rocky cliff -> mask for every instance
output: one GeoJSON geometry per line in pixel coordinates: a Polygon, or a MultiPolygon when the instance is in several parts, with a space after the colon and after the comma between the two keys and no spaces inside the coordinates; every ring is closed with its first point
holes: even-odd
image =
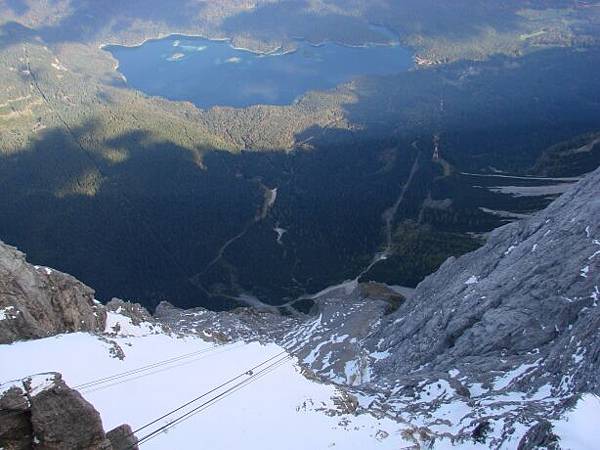
{"type": "Polygon", "coordinates": [[[494,231],[481,249],[457,259],[451,259],[419,285],[414,296],[386,318],[379,331],[370,338],[367,347],[390,354],[375,365],[376,374],[386,378],[426,371],[446,372],[453,369],[485,381],[496,373],[527,364],[532,365],[525,383],[532,390],[548,382],[579,390],[600,391],[599,340],[600,311],[598,307],[600,279],[600,170],[597,170],[541,212],[528,219],[508,225],[494,231]]]}
{"type": "Polygon", "coordinates": [[[105,311],[94,301],[94,291],[71,276],[46,267],[34,266],[25,261],[25,255],[14,248],[0,242],[0,344],[26,339],[40,338],[65,332],[86,331],[104,331],[106,317],[105,311]]]}

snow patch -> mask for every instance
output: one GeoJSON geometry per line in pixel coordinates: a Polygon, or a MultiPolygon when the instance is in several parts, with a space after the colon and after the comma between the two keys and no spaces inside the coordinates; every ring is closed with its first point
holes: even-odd
{"type": "Polygon", "coordinates": [[[121,336],[143,336],[156,333],[157,332],[152,324],[148,322],[142,322],[138,325],[133,324],[132,319],[116,312],[109,311],[107,313],[105,333],[121,336]]]}
{"type": "Polygon", "coordinates": [[[473,383],[472,385],[468,386],[469,391],[472,397],[476,397],[480,396],[489,392],[489,389],[484,388],[482,383],[473,383]]]}
{"type": "Polygon", "coordinates": [[[347,384],[353,386],[359,385],[370,381],[370,371],[368,366],[363,365],[361,361],[357,360],[352,360],[346,362],[344,370],[345,375],[347,384]]]}
{"type": "Polygon", "coordinates": [[[14,316],[8,315],[9,311],[15,310],[14,306],[11,305],[4,308],[0,309],[0,321],[14,318],[14,316]]]}
{"type": "Polygon", "coordinates": [[[55,381],[56,375],[53,373],[46,373],[32,376],[27,380],[30,386],[30,395],[33,396],[37,395],[45,390],[49,389],[55,385],[55,381]]]}
{"type": "Polygon", "coordinates": [[[387,358],[392,355],[391,354],[388,349],[387,351],[379,352],[374,352],[370,353],[370,356],[376,360],[382,360],[387,358]]]}
{"type": "Polygon", "coordinates": [[[467,285],[471,285],[479,283],[478,282],[478,278],[475,276],[471,276],[470,278],[465,281],[466,286],[467,285]]]}
{"type": "Polygon", "coordinates": [[[525,364],[520,366],[513,370],[508,372],[494,381],[493,386],[494,390],[500,390],[504,389],[509,386],[509,385],[529,371],[529,370],[538,366],[539,360],[531,364],[525,364]]]}
{"type": "Polygon", "coordinates": [[[594,300],[594,302],[593,306],[596,307],[597,305],[597,303],[600,298],[600,291],[598,287],[599,286],[595,286],[593,291],[590,297],[594,300]]]}
{"type": "Polygon", "coordinates": [[[592,394],[583,394],[573,409],[565,414],[560,420],[553,422],[554,431],[560,438],[560,447],[566,450],[591,449],[597,448],[600,441],[600,428],[598,425],[598,417],[600,417],[600,399],[596,396],[592,394]]]}
{"type": "Polygon", "coordinates": [[[283,235],[288,231],[285,229],[280,227],[276,227],[272,229],[275,231],[277,235],[276,242],[281,245],[283,244],[282,241],[283,235]]]}
{"type": "Polygon", "coordinates": [[[37,270],[43,270],[46,274],[47,275],[51,275],[53,272],[54,271],[50,268],[43,266],[36,265],[33,267],[37,270]]]}
{"type": "Polygon", "coordinates": [[[51,64],[51,65],[55,70],[60,71],[68,72],[68,69],[62,64],[58,58],[55,58],[54,62],[52,63],[51,64]]]}
{"type": "Polygon", "coordinates": [[[588,260],[592,260],[593,259],[599,255],[600,255],[600,250],[595,252],[588,258],[588,260]]]}
{"type": "Polygon", "coordinates": [[[424,384],[420,393],[419,394],[419,400],[421,401],[430,402],[437,399],[437,400],[450,398],[455,392],[454,390],[447,381],[442,379],[437,381],[429,383],[424,384]]]}
{"type": "Polygon", "coordinates": [[[586,353],[586,349],[584,348],[578,348],[576,352],[572,355],[573,362],[578,365],[582,362],[586,353]]]}

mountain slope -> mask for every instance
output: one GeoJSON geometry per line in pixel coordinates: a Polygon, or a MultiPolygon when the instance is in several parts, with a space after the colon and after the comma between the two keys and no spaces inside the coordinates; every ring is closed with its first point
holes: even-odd
{"type": "MultiPolygon", "coordinates": [[[[598,168],[539,214],[496,230],[482,249],[445,263],[440,270],[405,295],[385,286],[350,281],[304,300],[313,302],[312,315],[285,317],[268,310],[241,309],[219,313],[198,308],[186,311],[162,304],[153,318],[139,306],[116,300],[105,306],[95,306],[106,315],[106,327],[98,334],[76,333],[0,346],[0,360],[12,362],[1,369],[2,379],[22,378],[33,373],[57,371],[98,408],[107,427],[126,422],[136,429],[213,388],[219,398],[200,406],[203,415],[195,416],[197,402],[182,408],[181,413],[189,412],[189,420],[171,424],[168,416],[137,435],[147,448],[185,447],[202,441],[212,448],[310,448],[352,448],[515,449],[593,449],[600,438],[596,424],[600,415],[599,368],[600,223],[600,172],[598,168]],[[237,387],[217,387],[232,377],[243,382],[237,387]],[[144,433],[158,430],[145,445],[144,433]],[[160,427],[168,425],[172,433],[163,434],[160,427]]],[[[41,270],[24,263],[20,254],[10,250],[25,272],[41,270]]],[[[12,313],[0,322],[15,320],[12,313]]]]}
{"type": "Polygon", "coordinates": [[[238,342],[216,346],[196,336],[179,337],[160,333],[150,334],[140,326],[132,326],[126,317],[114,314],[112,318],[122,324],[118,335],[102,339],[88,334],[78,333],[0,346],[0,359],[14,361],[10,366],[2,368],[2,378],[16,377],[23,373],[35,373],[53,368],[62,372],[64,380],[81,390],[85,398],[98,409],[107,428],[123,423],[124,416],[135,430],[231,378],[241,374],[239,381],[252,381],[228,394],[223,388],[156,424],[137,433],[139,439],[182,414],[189,412],[213,396],[224,394],[220,401],[211,403],[167,433],[159,433],[140,447],[161,450],[167,448],[177,449],[203,447],[214,449],[248,448],[252,449],[361,448],[395,449],[410,444],[400,435],[398,424],[390,418],[378,418],[368,414],[353,415],[352,402],[348,403],[342,389],[306,379],[294,360],[286,357],[272,360],[284,362],[255,378],[244,373],[264,361],[282,354],[283,349],[273,344],[266,345],[238,342]],[[180,358],[169,363],[123,377],[85,386],[87,382],[140,368],[171,357],[180,358]],[[121,349],[116,358],[113,350],[116,346],[121,349]]]}
{"type": "MultiPolygon", "coordinates": [[[[412,298],[391,315],[373,339],[382,341],[373,346],[392,355],[379,365],[381,373],[409,374],[426,363],[428,370],[450,370],[459,361],[469,360],[472,372],[498,370],[519,363],[529,363],[540,358],[556,359],[557,347],[566,347],[565,340],[574,342],[569,348],[571,354],[591,353],[597,327],[600,311],[596,309],[600,283],[600,170],[597,170],[541,212],[531,218],[505,226],[493,232],[484,247],[460,258],[448,260],[440,270],[420,284],[412,298]],[[499,359],[505,360],[504,366],[498,364],[499,359]]],[[[579,382],[597,391],[600,385],[597,367],[590,369],[590,376],[579,382]]]]}
{"type": "Polygon", "coordinates": [[[600,311],[598,307],[600,270],[600,169],[589,175],[543,211],[528,219],[505,226],[493,232],[484,247],[460,258],[447,261],[440,270],[420,284],[412,297],[400,306],[364,344],[368,351],[382,355],[371,367],[371,381],[390,392],[380,401],[384,405],[422,419],[437,438],[450,432],[453,441],[479,441],[492,448],[512,448],[518,442],[526,448],[529,442],[543,443],[550,448],[588,448],[597,436],[594,428],[578,429],[582,421],[568,425],[563,417],[575,416],[600,417],[599,371],[600,311]],[[450,409],[454,418],[443,426],[450,409]],[[524,438],[515,440],[520,433],[524,438]]]}

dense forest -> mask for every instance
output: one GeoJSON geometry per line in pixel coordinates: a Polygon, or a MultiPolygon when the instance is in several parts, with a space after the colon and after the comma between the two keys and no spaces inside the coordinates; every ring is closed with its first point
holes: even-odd
{"type": "Polygon", "coordinates": [[[339,2],[297,2],[289,9],[276,2],[237,2],[189,2],[164,16],[165,2],[96,2],[53,2],[54,11],[44,17],[34,1],[3,1],[0,45],[0,239],[24,249],[35,261],[69,272],[97,288],[101,301],[116,296],[138,300],[151,308],[164,298],[182,306],[202,305],[217,309],[239,306],[241,293],[251,294],[268,303],[280,304],[354,277],[413,287],[451,255],[459,255],[480,246],[489,230],[546,206],[571,180],[537,180],[526,176],[576,177],[599,165],[600,81],[594,68],[600,66],[600,52],[593,41],[596,12],[585,15],[570,1],[502,2],[503,7],[462,1],[429,14],[441,2],[409,2],[413,16],[405,16],[393,2],[355,2],[343,11],[339,2]],[[128,43],[171,32],[187,32],[248,41],[256,50],[292,45],[296,34],[315,41],[386,42],[390,30],[423,57],[445,62],[391,76],[360,78],[325,92],[309,92],[291,105],[200,109],[190,104],[151,97],[130,89],[101,44],[113,41],[128,43]],[[438,20],[465,21],[464,33],[457,34],[436,25],[438,20]],[[388,257],[365,271],[376,255],[384,251],[388,257]],[[104,20],[86,21],[87,14],[104,20]]]}

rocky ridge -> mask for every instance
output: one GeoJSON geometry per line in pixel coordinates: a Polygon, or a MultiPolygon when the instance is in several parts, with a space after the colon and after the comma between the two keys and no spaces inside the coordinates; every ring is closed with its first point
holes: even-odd
{"type": "MultiPolygon", "coordinates": [[[[385,378],[386,374],[405,375],[425,370],[445,372],[463,365],[462,372],[472,375],[509,370],[516,365],[533,364],[538,361],[536,372],[553,374],[564,373],[577,360],[588,360],[582,355],[595,353],[594,343],[600,312],[597,308],[600,280],[600,170],[590,175],[544,210],[529,219],[513,223],[494,231],[481,249],[457,259],[450,259],[435,273],[420,284],[413,297],[387,318],[366,346],[391,354],[377,365],[376,372],[385,378]],[[560,361],[559,354],[573,355],[573,361],[560,361]]],[[[593,366],[573,377],[579,380],[576,387],[599,391],[600,381],[598,366],[593,366]]]]}
{"type": "Polygon", "coordinates": [[[416,424],[414,439],[434,445],[449,440],[452,444],[486,448],[561,448],[552,428],[565,413],[587,398],[600,394],[599,338],[600,312],[597,308],[600,292],[600,172],[598,168],[543,211],[525,220],[507,225],[493,232],[483,248],[457,259],[451,258],[435,273],[422,282],[411,297],[394,305],[397,309],[364,314],[373,306],[373,298],[360,299],[360,288],[331,290],[326,297],[315,300],[321,315],[311,323],[303,325],[305,332],[303,339],[313,350],[303,361],[328,379],[351,386],[359,398],[369,398],[360,406],[416,424]],[[354,321],[357,315],[363,328],[352,327],[344,336],[338,331],[354,321]],[[337,351],[342,346],[352,346],[353,351],[346,353],[337,351]]]}

